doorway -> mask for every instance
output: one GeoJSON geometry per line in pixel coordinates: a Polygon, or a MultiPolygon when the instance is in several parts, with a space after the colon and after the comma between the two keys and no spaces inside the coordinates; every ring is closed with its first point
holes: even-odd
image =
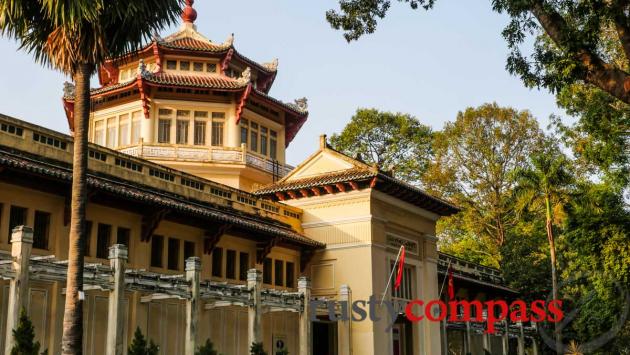
{"type": "Polygon", "coordinates": [[[392,337],[393,355],[413,355],[413,340],[412,323],[403,315],[399,315],[395,323],[392,328],[392,337]]]}
{"type": "Polygon", "coordinates": [[[312,334],[313,354],[322,355],[337,355],[337,323],[326,320],[319,320],[312,323],[312,334]]]}

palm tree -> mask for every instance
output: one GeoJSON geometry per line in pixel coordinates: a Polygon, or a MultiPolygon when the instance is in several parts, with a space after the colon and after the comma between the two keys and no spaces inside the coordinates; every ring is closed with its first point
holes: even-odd
{"type": "Polygon", "coordinates": [[[90,77],[105,59],[122,56],[137,48],[154,32],[174,22],[181,11],[181,0],[68,0],[0,0],[0,33],[20,42],[22,49],[34,55],[36,61],[59,70],[72,78],[75,84],[74,129],[74,145],[70,232],[69,236],[68,269],[63,327],[62,354],[80,354],[82,350],[82,311],[83,270],[85,227],[85,210],[87,198],[86,174],[87,170],[87,134],[90,110],[90,77]]]}
{"type": "MultiPolygon", "coordinates": [[[[520,212],[526,209],[532,211],[539,211],[544,210],[546,230],[550,251],[552,282],[552,294],[554,301],[559,299],[556,250],[554,234],[554,225],[560,224],[565,216],[564,206],[569,202],[570,192],[570,187],[573,181],[573,177],[567,169],[570,162],[554,143],[545,142],[542,149],[535,153],[531,158],[531,167],[524,169],[520,169],[515,172],[517,184],[516,192],[517,198],[516,209],[520,212]]],[[[561,330],[556,322],[555,327],[556,348],[558,352],[562,351],[561,338],[561,330]]]]}

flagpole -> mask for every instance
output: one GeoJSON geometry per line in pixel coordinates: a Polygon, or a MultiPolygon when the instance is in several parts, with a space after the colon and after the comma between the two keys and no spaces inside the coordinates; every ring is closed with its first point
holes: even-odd
{"type": "Polygon", "coordinates": [[[446,273],[441,286],[440,290],[439,297],[441,297],[443,290],[445,282],[448,278],[448,272],[451,264],[451,260],[449,258],[449,261],[447,265],[446,273]]]}
{"type": "Polygon", "coordinates": [[[388,290],[391,283],[392,278],[395,270],[397,270],[396,266],[398,265],[400,255],[401,255],[402,250],[403,246],[401,245],[399,249],[399,251],[397,255],[395,264],[394,265],[390,274],[386,288],[382,296],[382,300],[381,300],[380,304],[382,307],[383,302],[388,290]]]}

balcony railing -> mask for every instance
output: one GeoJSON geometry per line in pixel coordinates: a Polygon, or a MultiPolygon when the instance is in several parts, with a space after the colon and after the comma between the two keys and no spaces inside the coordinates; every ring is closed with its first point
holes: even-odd
{"type": "Polygon", "coordinates": [[[185,161],[224,163],[244,164],[258,169],[274,175],[281,178],[287,175],[294,168],[269,159],[267,159],[250,153],[243,147],[236,148],[232,147],[183,147],[164,144],[141,144],[134,146],[129,146],[118,150],[123,153],[148,159],[176,160],[185,161]]]}

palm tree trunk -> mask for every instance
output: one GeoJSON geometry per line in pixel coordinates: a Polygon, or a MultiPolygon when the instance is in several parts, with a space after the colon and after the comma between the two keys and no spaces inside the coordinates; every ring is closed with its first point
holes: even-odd
{"type": "MultiPolygon", "coordinates": [[[[557,268],[556,255],[555,242],[553,232],[553,227],[552,212],[550,199],[547,195],[545,198],[546,210],[546,228],[550,251],[552,281],[552,294],[553,300],[558,300],[559,296],[557,274],[557,268]]],[[[561,334],[561,330],[558,323],[554,323],[554,331],[556,343],[556,352],[559,354],[563,354],[561,334]]]]}
{"type": "Polygon", "coordinates": [[[83,299],[80,295],[83,291],[83,282],[85,226],[85,215],[87,200],[87,141],[90,110],[90,78],[93,66],[87,63],[77,64],[75,75],[74,138],[73,173],[71,196],[71,211],[66,292],[63,325],[62,348],[62,355],[77,355],[82,354],[83,314],[83,299]]]}

